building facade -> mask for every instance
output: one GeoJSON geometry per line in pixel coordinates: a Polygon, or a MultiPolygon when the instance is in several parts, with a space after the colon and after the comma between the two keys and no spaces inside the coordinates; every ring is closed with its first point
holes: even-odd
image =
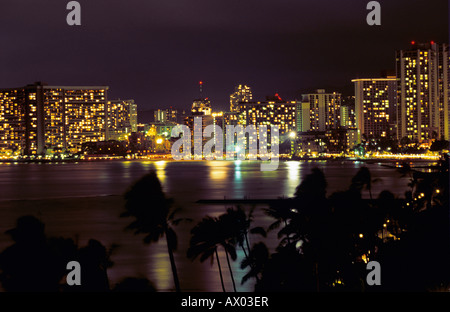
{"type": "Polygon", "coordinates": [[[211,115],[212,111],[211,105],[211,101],[207,98],[201,98],[193,101],[192,107],[191,110],[191,115],[196,116],[205,115],[211,115]]]}
{"type": "Polygon", "coordinates": [[[127,140],[128,136],[133,132],[137,132],[137,106],[134,100],[122,100],[112,100],[107,102],[107,140],[116,140],[120,141],[127,140]]]}
{"type": "Polygon", "coordinates": [[[397,114],[398,118],[397,122],[398,130],[397,139],[406,138],[411,140],[420,142],[440,137],[449,138],[449,119],[448,108],[449,86],[448,81],[449,67],[448,44],[440,45],[433,42],[427,43],[420,43],[412,42],[411,47],[407,50],[396,51],[397,94],[398,99],[397,114]]]}
{"type": "Polygon", "coordinates": [[[356,128],[368,139],[379,139],[383,137],[389,137],[396,138],[396,125],[397,119],[396,115],[397,105],[397,82],[395,77],[389,77],[385,78],[379,78],[357,79],[351,80],[355,85],[355,100],[356,128]]]}
{"type": "Polygon", "coordinates": [[[242,102],[251,102],[253,97],[250,86],[245,85],[239,85],[235,87],[235,91],[234,93],[230,95],[230,112],[239,112],[239,103],[242,102]]]}
{"type": "Polygon", "coordinates": [[[297,123],[296,119],[297,115],[297,106],[301,103],[297,101],[269,101],[265,102],[239,102],[239,119],[238,123],[244,126],[251,125],[258,127],[261,125],[267,125],[270,131],[270,125],[274,125],[278,126],[280,135],[286,134],[292,131],[297,131],[297,123]]]}
{"type": "Polygon", "coordinates": [[[94,142],[106,140],[106,123],[107,86],[50,86],[39,82],[20,88],[0,89],[0,153],[5,154],[36,155],[44,153],[48,150],[60,152],[66,151],[73,152],[81,151],[81,144],[87,142],[94,142]]]}
{"type": "Polygon", "coordinates": [[[170,107],[171,108],[163,109],[156,109],[154,112],[154,121],[163,123],[168,122],[178,122],[178,112],[177,110],[170,107]]]}
{"type": "MultiPolygon", "coordinates": [[[[316,93],[307,94],[303,95],[302,101],[303,105],[303,110],[307,112],[309,109],[309,129],[305,128],[302,131],[324,131],[338,128],[340,125],[340,116],[341,94],[335,92],[331,93],[327,93],[322,89],[318,89],[316,93]]],[[[303,114],[303,118],[307,118],[307,114],[303,114]]],[[[307,125],[307,122],[303,122],[304,125],[307,125]]]]}

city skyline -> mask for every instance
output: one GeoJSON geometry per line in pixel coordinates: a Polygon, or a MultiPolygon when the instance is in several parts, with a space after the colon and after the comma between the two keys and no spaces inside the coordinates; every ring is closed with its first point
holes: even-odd
{"type": "Polygon", "coordinates": [[[187,109],[198,95],[197,85],[200,80],[205,82],[203,92],[219,110],[226,110],[229,104],[229,96],[237,84],[250,85],[255,99],[263,99],[267,95],[278,93],[285,99],[300,99],[300,95],[320,88],[347,94],[353,91],[352,79],[379,76],[380,71],[395,69],[394,51],[406,48],[411,40],[443,43],[448,41],[447,6],[446,2],[400,1],[392,3],[382,1],[382,26],[371,27],[366,24],[366,3],[350,0],[339,4],[328,1],[317,3],[302,3],[266,1],[241,5],[236,1],[225,4],[198,1],[189,4],[146,4],[130,2],[124,14],[120,3],[108,3],[109,10],[103,13],[103,3],[88,4],[82,2],[82,27],[70,27],[65,24],[65,8],[53,1],[46,2],[39,18],[33,16],[32,6],[27,7],[21,2],[7,2],[1,13],[0,25],[2,29],[8,29],[8,33],[0,32],[11,45],[4,46],[1,66],[0,85],[4,88],[20,87],[25,82],[44,81],[50,84],[77,85],[107,85],[111,87],[111,98],[134,98],[141,110],[164,107],[187,109]],[[33,26],[31,31],[20,26],[24,21],[33,26]],[[41,40],[32,40],[41,32],[47,33],[41,40]],[[418,17],[422,23],[415,23],[418,17]]]}
{"type": "Polygon", "coordinates": [[[344,0],[226,0],[140,1],[136,0],[56,1],[2,0],[0,16],[0,292],[109,293],[116,299],[121,292],[148,292],[147,305],[171,310],[222,307],[264,307],[274,311],[307,305],[302,297],[321,303],[315,293],[450,292],[450,207],[449,203],[450,125],[450,66],[448,17],[450,0],[344,0]],[[173,293],[159,298],[158,292],[173,293]]]}

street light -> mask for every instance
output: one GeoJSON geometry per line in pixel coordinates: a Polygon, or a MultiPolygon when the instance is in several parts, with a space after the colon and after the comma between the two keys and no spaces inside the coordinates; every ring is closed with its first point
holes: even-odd
{"type": "Polygon", "coordinates": [[[156,141],[157,144],[162,144],[163,143],[163,139],[162,138],[158,138],[156,141]]]}
{"type": "Polygon", "coordinates": [[[292,139],[296,137],[296,133],[294,132],[290,132],[289,135],[290,138],[292,139]]]}

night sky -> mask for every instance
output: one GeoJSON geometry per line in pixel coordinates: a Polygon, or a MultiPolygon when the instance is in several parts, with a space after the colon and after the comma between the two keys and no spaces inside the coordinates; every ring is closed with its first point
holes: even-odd
{"type": "Polygon", "coordinates": [[[320,88],[350,94],[353,89],[351,78],[379,77],[381,70],[394,70],[395,50],[409,47],[410,40],[448,42],[448,6],[446,0],[381,0],[382,26],[368,26],[366,22],[368,0],[164,0],[157,1],[117,0],[80,0],[82,26],[68,26],[66,4],[70,1],[54,0],[0,0],[0,88],[23,86],[36,81],[44,81],[51,85],[110,85],[109,98],[135,99],[140,110],[173,106],[180,109],[189,109],[194,98],[198,97],[198,81],[204,81],[204,95],[211,98],[214,111],[229,108],[229,95],[233,92],[235,85],[241,83],[251,85],[255,100],[263,100],[265,96],[277,92],[286,100],[299,98],[302,93],[320,88]]]}

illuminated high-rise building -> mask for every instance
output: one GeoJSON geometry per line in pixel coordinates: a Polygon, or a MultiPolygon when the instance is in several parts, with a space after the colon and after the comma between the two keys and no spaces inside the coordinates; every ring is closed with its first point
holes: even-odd
{"type": "Polygon", "coordinates": [[[108,86],[81,86],[77,87],[57,86],[48,86],[38,82],[34,84],[19,88],[0,89],[0,152],[5,153],[18,153],[26,155],[34,155],[44,153],[46,149],[75,152],[81,151],[81,143],[103,141],[106,137],[106,103],[108,86]]]}
{"type": "Polygon", "coordinates": [[[355,103],[356,127],[360,132],[361,135],[365,135],[368,139],[378,139],[382,137],[395,137],[397,100],[397,82],[395,77],[388,77],[386,78],[379,78],[357,79],[352,80],[355,85],[355,103]]]}
{"type": "Polygon", "coordinates": [[[245,85],[239,85],[235,87],[235,91],[234,93],[230,95],[230,111],[233,112],[238,112],[239,110],[239,103],[242,102],[251,102],[252,100],[252,94],[251,89],[249,86],[245,85]]]}
{"type": "Polygon", "coordinates": [[[343,127],[348,127],[350,123],[349,118],[349,107],[344,105],[343,104],[340,108],[340,126],[343,127]]]}
{"type": "Polygon", "coordinates": [[[107,139],[110,140],[112,139],[117,140],[126,140],[129,135],[133,132],[137,132],[137,106],[134,100],[122,100],[112,100],[107,102],[107,139]]]}
{"type": "Polygon", "coordinates": [[[246,126],[249,125],[254,125],[258,127],[261,125],[267,125],[270,131],[270,125],[274,125],[278,126],[280,135],[282,135],[297,130],[297,124],[296,120],[297,116],[297,105],[300,103],[296,101],[269,101],[265,102],[239,102],[239,124],[246,126]]]}
{"type": "Polygon", "coordinates": [[[206,99],[203,95],[203,86],[204,84],[201,80],[199,83],[199,97],[193,101],[193,103],[191,109],[191,115],[194,116],[207,116],[211,115],[212,111],[210,98],[206,97],[206,99]]]}
{"type": "Polygon", "coordinates": [[[449,80],[450,72],[450,65],[449,44],[442,44],[438,46],[438,80],[439,84],[438,88],[439,96],[440,127],[440,137],[446,140],[450,140],[450,78],[449,80]]]}
{"type": "Polygon", "coordinates": [[[163,123],[168,122],[178,122],[178,111],[176,110],[171,107],[167,109],[156,109],[154,112],[154,121],[163,123]]]}
{"type": "Polygon", "coordinates": [[[440,137],[449,138],[449,111],[448,107],[449,89],[448,77],[449,71],[449,66],[448,45],[439,45],[434,42],[426,43],[417,43],[412,41],[410,49],[397,51],[396,56],[397,88],[398,105],[397,106],[397,124],[398,129],[397,136],[400,139],[405,137],[411,140],[418,141],[422,141],[440,137]]]}
{"type": "Polygon", "coordinates": [[[198,99],[194,100],[192,106],[191,110],[191,114],[196,116],[201,115],[211,115],[212,112],[211,107],[211,102],[208,97],[203,99],[198,99]]]}
{"type": "Polygon", "coordinates": [[[340,121],[341,127],[351,128],[355,128],[356,126],[355,105],[355,97],[356,96],[353,95],[349,96],[343,96],[342,99],[340,114],[340,121]]]}
{"type": "Polygon", "coordinates": [[[178,110],[175,109],[171,107],[167,109],[166,110],[166,121],[171,122],[177,123],[178,121],[178,110]]]}
{"type": "MultiPolygon", "coordinates": [[[[38,140],[40,141],[39,146],[43,144],[43,137],[38,138],[38,134],[43,132],[38,130],[38,116],[37,93],[35,89],[26,88],[8,89],[4,89],[0,90],[0,150],[2,154],[11,154],[15,153],[22,154],[36,154],[38,150],[38,140]]],[[[39,115],[42,115],[42,104],[39,108],[39,115]]],[[[39,130],[42,130],[42,123],[39,123],[39,130]]]]}
{"type": "Polygon", "coordinates": [[[305,132],[310,131],[310,103],[305,101],[306,102],[301,102],[297,104],[296,111],[296,119],[297,131],[300,132],[305,132]]]}
{"type": "Polygon", "coordinates": [[[157,122],[165,122],[166,120],[166,110],[162,109],[156,109],[154,112],[154,121],[157,122]]]}
{"type": "MultiPolygon", "coordinates": [[[[310,121],[308,130],[315,131],[324,131],[338,128],[340,125],[340,116],[341,94],[336,92],[330,93],[326,93],[324,89],[320,89],[315,93],[307,94],[303,95],[302,103],[304,103],[302,107],[307,110],[309,105],[309,115],[310,121]]],[[[305,119],[307,115],[303,113],[305,119]]]]}

